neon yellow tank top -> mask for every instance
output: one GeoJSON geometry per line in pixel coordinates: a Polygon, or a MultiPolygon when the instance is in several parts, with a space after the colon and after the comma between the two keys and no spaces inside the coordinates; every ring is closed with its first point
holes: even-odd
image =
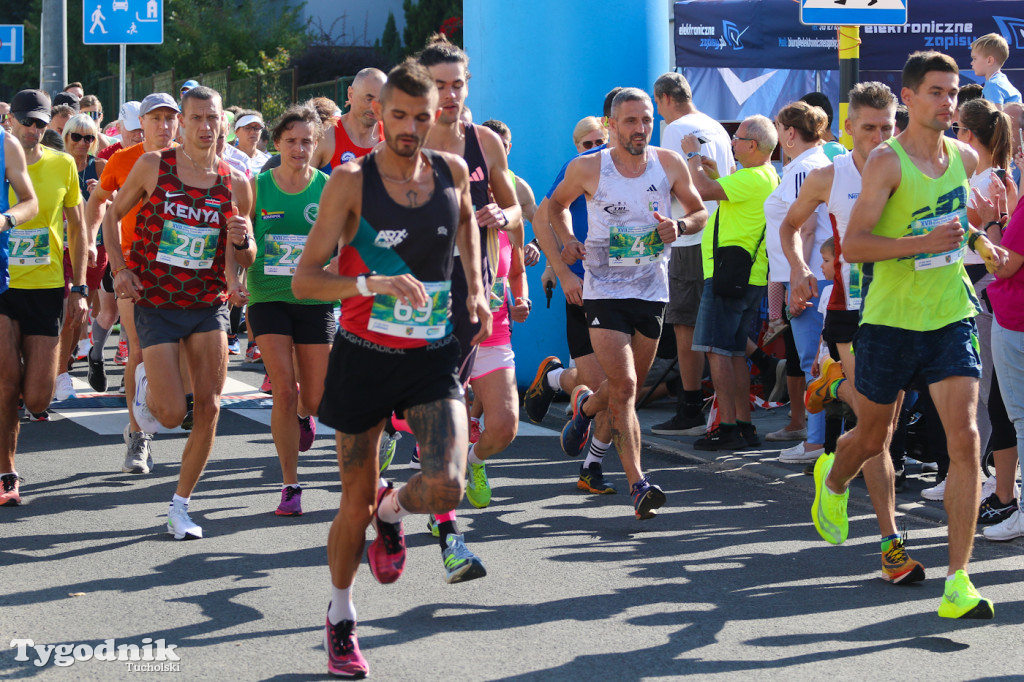
{"type": "MultiPolygon", "coordinates": [[[[962,264],[966,238],[960,248],[945,254],[927,254],[866,264],[863,271],[868,291],[863,304],[861,322],[915,331],[931,331],[978,314],[979,308],[972,285],[962,264]]],[[[873,233],[877,235],[894,238],[923,234],[937,224],[948,221],[951,216],[958,216],[966,232],[968,226],[966,213],[969,184],[957,144],[943,137],[949,161],[947,171],[939,178],[928,177],[918,169],[895,137],[885,141],[899,156],[901,169],[901,184],[890,198],[873,233]]]]}

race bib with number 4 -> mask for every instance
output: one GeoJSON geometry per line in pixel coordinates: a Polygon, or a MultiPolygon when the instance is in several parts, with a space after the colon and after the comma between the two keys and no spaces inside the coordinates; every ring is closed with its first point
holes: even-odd
{"type": "Polygon", "coordinates": [[[609,236],[609,266],[631,267],[649,264],[659,260],[664,249],[665,245],[657,231],[657,224],[637,226],[611,226],[609,236]]]}
{"type": "Polygon", "coordinates": [[[267,234],[264,243],[264,274],[289,276],[294,275],[299,258],[303,251],[306,240],[306,235],[279,235],[267,234]]]}
{"type": "Polygon", "coordinates": [[[450,282],[425,282],[424,286],[431,302],[421,307],[413,307],[399,301],[396,297],[384,294],[375,294],[367,330],[401,338],[430,339],[440,339],[445,336],[450,296],[450,282]]]}
{"type": "Polygon", "coordinates": [[[50,252],[50,230],[46,227],[27,230],[14,230],[10,232],[9,243],[9,266],[30,266],[47,265],[51,263],[50,252]]]}
{"type": "Polygon", "coordinates": [[[941,254],[920,254],[914,257],[914,270],[919,271],[942,267],[959,263],[963,258],[968,232],[967,212],[965,208],[952,213],[916,220],[911,225],[912,234],[916,236],[928,234],[937,226],[948,222],[954,217],[958,220],[965,232],[963,240],[957,248],[941,254]]]}
{"type": "Polygon", "coordinates": [[[165,219],[160,239],[160,244],[156,260],[169,265],[192,269],[207,269],[212,267],[216,254],[220,228],[190,226],[165,219]]]}

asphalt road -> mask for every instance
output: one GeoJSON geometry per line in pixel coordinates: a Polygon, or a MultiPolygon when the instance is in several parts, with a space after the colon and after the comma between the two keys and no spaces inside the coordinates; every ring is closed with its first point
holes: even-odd
{"type": "MultiPolygon", "coordinates": [[[[861,488],[851,496],[851,540],[837,548],[820,541],[808,518],[813,486],[800,467],[776,464],[773,451],[694,457],[686,439],[649,439],[644,464],[669,497],[656,520],[635,521],[616,456],[606,458],[606,472],[621,489],[618,495],[596,497],[575,490],[578,462],[565,459],[557,444],[557,402],[543,427],[524,425],[519,440],[487,466],[495,493],[489,509],[459,508],[468,545],[485,561],[488,577],[456,586],[444,583],[439,546],[419,516],[406,521],[409,555],[406,573],[395,585],[379,586],[363,566],[354,589],[361,645],[375,680],[624,680],[698,676],[702,678],[1023,679],[1024,539],[997,546],[978,537],[971,574],[978,589],[997,603],[994,621],[956,622],[936,617],[946,560],[941,505],[922,502],[916,492],[931,483],[915,475],[900,498],[910,553],[929,568],[926,583],[900,588],[881,581],[877,529],[861,488]]],[[[213,456],[192,500],[192,517],[204,527],[204,540],[178,543],[165,534],[164,517],[175,484],[184,433],[160,434],[154,442],[155,472],[147,477],[121,474],[123,412],[116,407],[62,408],[50,423],[23,423],[18,458],[26,505],[0,509],[0,677],[89,680],[137,679],[148,674],[172,679],[299,680],[326,678],[326,656],[320,640],[330,587],[324,545],[340,492],[332,437],[323,431],[300,461],[304,517],[275,517],[281,477],[269,432],[269,412],[255,395],[263,370],[233,360],[229,390],[245,401],[223,410],[213,456]],[[176,671],[136,673],[120,662],[89,660],[62,666],[17,660],[13,639],[43,644],[142,644],[145,637],[176,646],[176,671]]],[[[412,441],[404,439],[389,476],[406,481],[412,441]]],[[[762,432],[777,428],[784,416],[777,411],[754,416],[762,432]]],[[[669,404],[640,413],[646,425],[666,418],[669,404]]]]}

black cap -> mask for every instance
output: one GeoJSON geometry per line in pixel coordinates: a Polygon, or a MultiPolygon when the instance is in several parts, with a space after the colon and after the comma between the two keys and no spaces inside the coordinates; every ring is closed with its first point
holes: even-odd
{"type": "Polygon", "coordinates": [[[60,92],[53,97],[52,106],[55,107],[62,104],[66,104],[72,107],[76,112],[80,110],[80,99],[74,93],[66,92],[60,92]]]}
{"type": "Polygon", "coordinates": [[[27,89],[19,92],[15,95],[10,104],[11,113],[15,119],[26,118],[34,118],[49,123],[51,118],[50,112],[51,108],[50,99],[47,94],[39,90],[27,89]]]}

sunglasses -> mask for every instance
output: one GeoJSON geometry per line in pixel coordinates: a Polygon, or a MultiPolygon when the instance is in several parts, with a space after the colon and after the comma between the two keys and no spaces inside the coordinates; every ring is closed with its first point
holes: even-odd
{"type": "Polygon", "coordinates": [[[745,137],[741,137],[734,134],[731,138],[735,141],[757,141],[753,138],[745,137]]]}
{"type": "Polygon", "coordinates": [[[35,127],[39,129],[45,129],[48,124],[38,119],[30,118],[25,118],[18,121],[21,126],[28,127],[35,127]]]}
{"type": "Polygon", "coordinates": [[[92,144],[96,140],[95,136],[90,134],[88,135],[82,135],[78,133],[73,132],[68,134],[73,142],[80,142],[84,139],[87,143],[92,144]]]}
{"type": "Polygon", "coordinates": [[[951,128],[951,129],[954,134],[954,135],[958,133],[961,128],[961,126],[957,123],[952,123],[951,128]]]}
{"type": "Polygon", "coordinates": [[[257,133],[261,132],[265,127],[258,125],[253,124],[245,126],[238,129],[236,132],[245,130],[250,132],[257,133]]]}
{"type": "Polygon", "coordinates": [[[600,139],[598,140],[585,140],[581,141],[581,145],[584,149],[588,150],[596,146],[604,145],[606,140],[600,139]]]}
{"type": "Polygon", "coordinates": [[[4,114],[0,114],[0,122],[5,122],[9,118],[9,114],[7,113],[2,113],[4,114]]]}

